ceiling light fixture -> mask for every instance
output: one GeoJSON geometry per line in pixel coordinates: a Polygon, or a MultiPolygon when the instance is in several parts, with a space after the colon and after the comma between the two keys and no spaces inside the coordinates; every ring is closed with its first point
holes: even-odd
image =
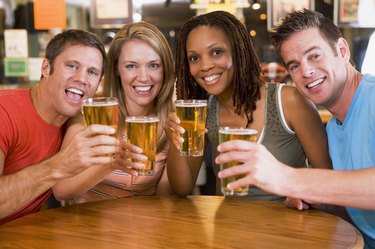
{"type": "Polygon", "coordinates": [[[254,0],[254,4],[253,2],[252,7],[253,10],[257,10],[261,8],[260,2],[259,4],[257,0],[254,0]]]}

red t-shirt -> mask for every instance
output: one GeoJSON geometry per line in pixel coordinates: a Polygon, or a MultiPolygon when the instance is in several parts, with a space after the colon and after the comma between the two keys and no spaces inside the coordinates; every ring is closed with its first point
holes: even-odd
{"type": "MultiPolygon", "coordinates": [[[[0,148],[5,156],[3,175],[11,174],[31,165],[41,161],[55,154],[59,151],[63,137],[63,128],[50,125],[41,118],[36,111],[32,103],[30,96],[30,89],[17,89],[15,90],[4,90],[0,91],[0,148]]],[[[19,217],[39,211],[44,203],[52,193],[51,189],[48,190],[33,201],[11,215],[0,220],[0,224],[2,224],[19,217]]]]}

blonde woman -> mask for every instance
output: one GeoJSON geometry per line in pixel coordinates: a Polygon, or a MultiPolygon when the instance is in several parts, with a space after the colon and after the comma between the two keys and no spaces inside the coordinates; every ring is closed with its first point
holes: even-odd
{"type": "MultiPolygon", "coordinates": [[[[112,42],[108,52],[108,64],[104,81],[104,95],[114,97],[119,100],[119,134],[124,127],[125,116],[158,116],[160,120],[158,134],[156,162],[154,171],[146,175],[139,175],[133,170],[128,168],[141,166],[127,159],[131,158],[145,160],[145,156],[140,154],[139,148],[122,141],[121,149],[112,165],[98,165],[90,168],[79,175],[62,181],[54,187],[54,192],[57,199],[62,200],[70,200],[70,203],[79,203],[111,198],[116,198],[137,195],[162,195],[171,193],[166,170],[166,159],[169,146],[167,137],[163,128],[165,119],[174,108],[172,100],[174,85],[173,56],[165,36],[154,26],[145,22],[138,22],[125,25],[117,33],[112,42]]],[[[71,134],[75,134],[77,129],[83,129],[83,122],[82,117],[70,126],[63,145],[71,139],[71,134]]]]}

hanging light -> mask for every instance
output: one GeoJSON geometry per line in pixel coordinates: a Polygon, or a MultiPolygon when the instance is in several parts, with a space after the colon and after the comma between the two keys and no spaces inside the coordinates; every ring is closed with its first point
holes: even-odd
{"type": "Polygon", "coordinates": [[[254,0],[253,5],[252,3],[252,8],[253,10],[257,10],[261,8],[260,2],[259,4],[257,0],[254,0]]]}

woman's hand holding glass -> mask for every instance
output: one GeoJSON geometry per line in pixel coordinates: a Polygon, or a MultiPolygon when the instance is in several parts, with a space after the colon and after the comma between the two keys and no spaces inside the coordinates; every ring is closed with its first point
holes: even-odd
{"type": "Polygon", "coordinates": [[[134,160],[147,161],[148,157],[140,153],[142,153],[142,148],[138,147],[127,142],[125,138],[120,138],[120,148],[119,152],[115,155],[114,160],[112,163],[112,166],[113,170],[122,170],[122,171],[131,175],[138,175],[138,171],[134,169],[142,169],[146,166],[143,164],[138,162],[134,162],[134,160]]]}
{"type": "Polygon", "coordinates": [[[169,113],[168,117],[165,122],[164,129],[166,133],[168,138],[176,148],[176,149],[180,150],[181,148],[181,144],[184,140],[181,136],[180,134],[182,134],[185,132],[184,128],[179,125],[180,124],[180,120],[177,116],[175,112],[170,112],[172,113],[169,113]]]}

